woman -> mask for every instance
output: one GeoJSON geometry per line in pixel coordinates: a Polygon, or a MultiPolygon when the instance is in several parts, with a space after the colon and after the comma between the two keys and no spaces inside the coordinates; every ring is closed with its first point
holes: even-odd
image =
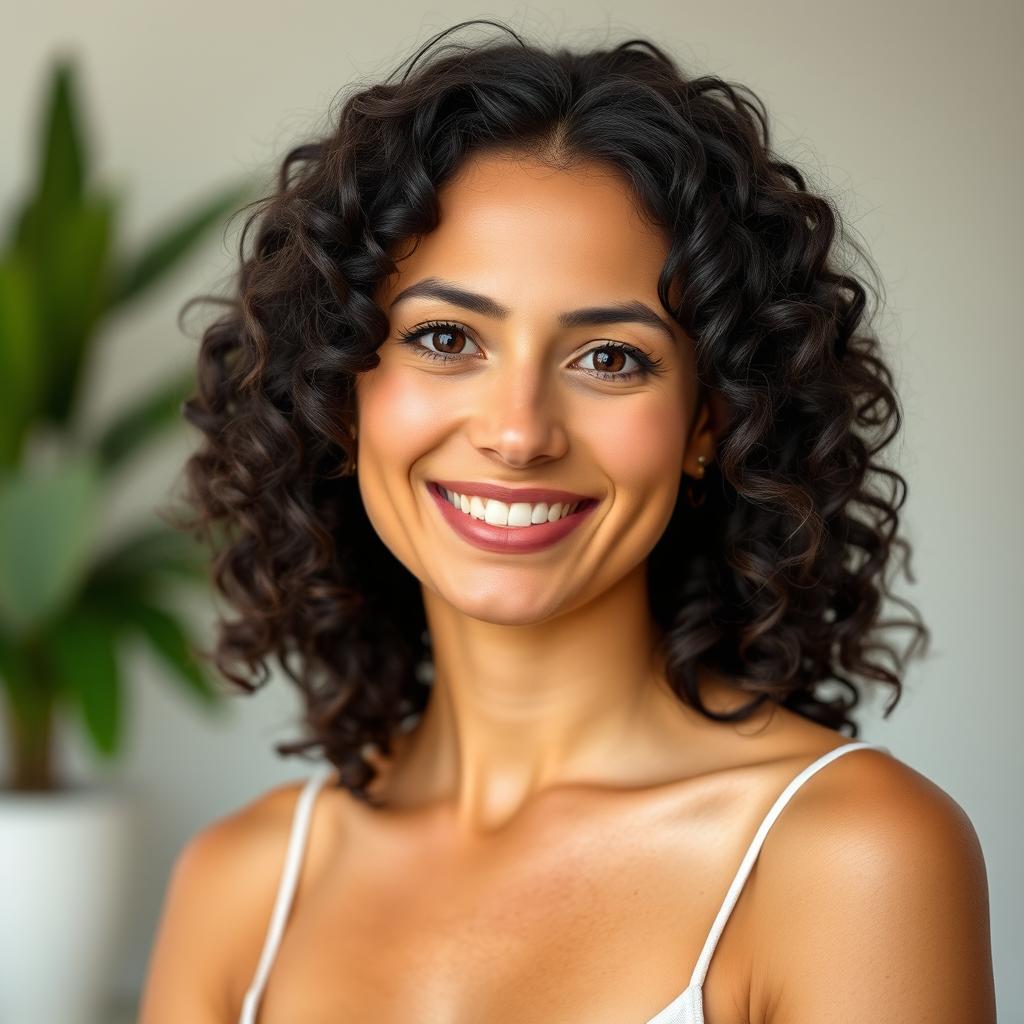
{"type": "Polygon", "coordinates": [[[872,485],[902,478],[873,459],[899,429],[898,403],[876,339],[864,330],[865,286],[837,268],[840,221],[829,201],[806,191],[800,172],[770,154],[765,113],[746,91],[714,77],[687,78],[659,48],[640,40],[592,53],[551,52],[515,39],[437,53],[423,66],[351,94],[329,136],[288,154],[277,192],[266,200],[230,313],[206,330],[189,418],[207,437],[188,467],[196,524],[219,542],[214,578],[241,614],[223,627],[216,660],[227,678],[252,691],[252,668],[274,653],[304,696],[308,737],[278,751],[321,750],[325,764],[298,783],[276,788],[194,836],[176,861],[149,967],[141,1024],[339,1024],[343,1022],[749,1024],[994,1020],[984,860],[970,820],[945,792],[881,748],[843,736],[865,677],[900,692],[901,676],[870,657],[874,649],[906,662],[877,636],[902,504],[872,485]]]}

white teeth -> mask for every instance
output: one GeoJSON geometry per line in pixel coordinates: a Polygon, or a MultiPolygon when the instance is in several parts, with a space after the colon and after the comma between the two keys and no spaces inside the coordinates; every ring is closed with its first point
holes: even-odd
{"type": "Polygon", "coordinates": [[[511,526],[519,527],[532,525],[532,507],[530,503],[522,502],[516,502],[509,506],[506,525],[511,526]]]}
{"type": "Polygon", "coordinates": [[[501,501],[494,499],[488,499],[486,502],[486,507],[484,519],[487,524],[508,526],[508,514],[509,508],[507,504],[501,501]]]}
{"type": "Polygon", "coordinates": [[[506,503],[495,499],[485,499],[478,496],[461,494],[441,488],[449,503],[464,513],[489,524],[518,528],[549,522],[553,522],[576,511],[583,502],[569,503],[556,502],[550,505],[544,502],[533,503],[523,502],[506,503]]]}

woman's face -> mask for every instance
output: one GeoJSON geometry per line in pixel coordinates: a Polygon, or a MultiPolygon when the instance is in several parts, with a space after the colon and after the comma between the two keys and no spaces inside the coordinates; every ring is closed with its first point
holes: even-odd
{"type": "MultiPolygon", "coordinates": [[[[358,480],[367,514],[384,543],[424,586],[470,617],[505,625],[539,623],[598,597],[643,563],[668,523],[685,470],[696,475],[696,455],[711,448],[687,434],[698,396],[691,340],[664,311],[657,296],[657,280],[667,252],[667,237],[638,218],[623,185],[606,170],[556,171],[523,158],[491,155],[472,159],[440,192],[440,225],[398,261],[399,270],[374,296],[391,321],[391,333],[379,350],[380,364],[357,378],[358,480]],[[554,543],[523,544],[527,534],[558,533],[558,528],[490,525],[471,516],[500,519],[503,507],[468,501],[469,513],[448,505],[429,485],[438,480],[569,491],[595,501],[554,543]],[[573,311],[631,304],[634,316],[565,317],[573,311]],[[458,528],[457,517],[477,530],[475,541],[458,528]]],[[[558,510],[511,502],[514,522],[546,520],[558,510]]]]}

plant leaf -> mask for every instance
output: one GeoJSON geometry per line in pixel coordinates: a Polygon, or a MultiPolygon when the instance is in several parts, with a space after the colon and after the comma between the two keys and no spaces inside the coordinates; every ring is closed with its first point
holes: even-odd
{"type": "Polygon", "coordinates": [[[252,183],[231,185],[203,201],[162,231],[131,259],[123,261],[113,273],[109,303],[113,307],[136,297],[167,274],[203,237],[209,229],[222,222],[252,191],[252,183]]]}
{"type": "Polygon", "coordinates": [[[105,553],[96,560],[91,578],[95,582],[129,588],[133,590],[147,588],[158,574],[169,574],[200,582],[208,581],[208,555],[204,547],[190,535],[162,526],[146,526],[139,529],[111,551],[105,553]]]}
{"type": "Polygon", "coordinates": [[[121,741],[121,725],[122,687],[116,647],[117,626],[98,611],[80,605],[71,609],[55,623],[49,632],[47,650],[54,669],[58,692],[70,700],[79,712],[96,749],[102,755],[112,757],[118,752],[121,741]]]}
{"type": "Polygon", "coordinates": [[[37,279],[43,291],[38,298],[46,310],[45,323],[48,359],[53,360],[49,374],[51,385],[48,406],[48,414],[57,423],[66,423],[71,416],[82,370],[94,329],[107,305],[109,258],[117,206],[114,196],[107,193],[97,193],[66,214],[55,234],[53,247],[37,265],[37,279]]]}
{"type": "Polygon", "coordinates": [[[52,65],[45,111],[39,126],[39,154],[34,191],[22,204],[13,224],[12,250],[21,255],[29,269],[38,317],[36,361],[48,369],[35,399],[41,416],[60,425],[70,420],[88,340],[107,305],[109,258],[119,200],[107,189],[88,194],[86,184],[88,175],[84,133],[76,96],[75,59],[68,53],[57,58],[52,65]]]}
{"type": "Polygon", "coordinates": [[[74,59],[69,53],[59,55],[52,63],[49,82],[46,115],[39,140],[39,194],[45,206],[52,209],[59,206],[76,205],[82,194],[87,171],[87,156],[85,152],[76,96],[76,73],[74,59]]]}
{"type": "Polygon", "coordinates": [[[84,194],[86,175],[86,158],[75,93],[75,66],[71,55],[61,55],[52,61],[43,112],[36,128],[37,165],[35,170],[34,191],[23,201],[13,221],[13,231],[7,246],[19,248],[37,262],[43,260],[52,246],[54,235],[67,212],[80,206],[84,194]]]}
{"type": "Polygon", "coordinates": [[[11,251],[0,259],[0,465],[12,467],[19,459],[28,429],[39,402],[41,365],[39,328],[34,288],[27,262],[19,252],[11,251]]]}
{"type": "Polygon", "coordinates": [[[115,197],[104,192],[89,197],[84,189],[87,175],[84,139],[75,96],[75,74],[73,58],[67,54],[54,61],[44,117],[39,126],[39,161],[33,193],[24,201],[15,221],[11,249],[19,254],[29,268],[39,325],[36,360],[47,369],[38,401],[42,415],[60,424],[66,421],[75,389],[84,345],[105,304],[109,252],[116,209],[115,197]]]}
{"type": "Polygon", "coordinates": [[[154,387],[150,392],[131,404],[114,419],[102,433],[95,446],[103,471],[109,473],[137,449],[143,446],[161,431],[182,421],[181,404],[196,390],[195,369],[189,370],[154,387]]]}
{"type": "Polygon", "coordinates": [[[25,632],[57,612],[86,574],[93,541],[96,509],[99,498],[99,475],[92,459],[87,457],[60,466],[46,475],[33,473],[21,467],[0,479],[0,622],[14,635],[25,632]]]}
{"type": "Polygon", "coordinates": [[[109,258],[118,201],[111,192],[99,192],[76,205],[52,210],[33,201],[24,215],[14,249],[28,265],[39,319],[39,341],[37,360],[46,366],[45,392],[40,402],[44,416],[62,425],[70,415],[87,344],[107,304],[109,284],[109,258]]]}
{"type": "Polygon", "coordinates": [[[185,684],[185,691],[208,705],[219,704],[219,695],[194,654],[190,641],[178,620],[169,612],[148,601],[137,599],[123,606],[125,624],[138,630],[156,652],[173,671],[173,676],[185,684]]]}

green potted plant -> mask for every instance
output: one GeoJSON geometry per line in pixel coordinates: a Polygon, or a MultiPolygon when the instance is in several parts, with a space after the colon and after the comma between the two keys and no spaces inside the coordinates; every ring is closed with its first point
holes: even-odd
{"type": "Polygon", "coordinates": [[[155,516],[110,545],[97,542],[103,507],[125,462],[179,420],[180,404],[192,389],[194,374],[183,373],[142,395],[94,435],[79,427],[83,379],[107,317],[143,296],[243,201],[251,185],[237,184],[205,199],[138,251],[128,255],[115,245],[120,195],[88,181],[88,155],[76,105],[74,61],[65,54],[53,61],[39,129],[37,174],[27,197],[17,205],[0,248],[0,713],[6,729],[7,773],[0,789],[0,881],[6,895],[0,921],[0,1020],[79,1024],[99,1014],[122,911],[118,897],[131,841],[125,797],[98,787],[68,785],[55,776],[53,742],[55,721],[64,713],[80,723],[97,755],[109,761],[119,753],[126,683],[119,670],[119,644],[125,635],[141,636],[200,705],[215,710],[221,701],[184,625],[162,598],[172,577],[205,583],[205,561],[198,543],[155,516]]]}

